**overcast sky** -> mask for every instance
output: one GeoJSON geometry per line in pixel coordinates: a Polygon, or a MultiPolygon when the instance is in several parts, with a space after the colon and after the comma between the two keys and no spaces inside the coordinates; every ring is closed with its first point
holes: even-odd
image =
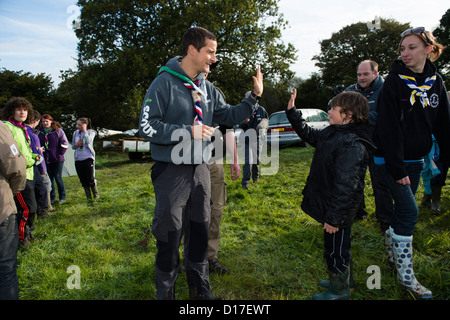
{"type": "MultiPolygon", "coordinates": [[[[0,68],[16,71],[22,70],[33,74],[44,73],[51,76],[56,87],[60,82],[60,70],[76,69],[76,51],[77,39],[73,31],[70,27],[70,22],[78,16],[79,10],[75,5],[77,0],[0,0],[0,68]]],[[[367,22],[374,24],[376,17],[392,18],[401,23],[410,23],[414,26],[424,26],[427,30],[432,30],[437,27],[442,16],[450,7],[448,0],[421,1],[417,0],[404,1],[390,0],[364,1],[345,0],[341,1],[332,0],[318,1],[288,0],[279,1],[280,11],[289,23],[289,28],[283,31],[283,41],[294,45],[297,50],[298,60],[291,68],[299,77],[308,78],[312,72],[318,71],[311,59],[315,55],[320,53],[320,41],[331,37],[332,33],[338,31],[345,26],[359,22],[367,22]]]]}

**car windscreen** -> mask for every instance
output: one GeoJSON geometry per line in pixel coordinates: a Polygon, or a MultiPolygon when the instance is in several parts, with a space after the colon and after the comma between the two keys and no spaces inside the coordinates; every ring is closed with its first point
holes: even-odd
{"type": "Polygon", "coordinates": [[[289,124],[289,122],[284,112],[280,113],[276,113],[271,115],[269,121],[269,125],[276,125],[285,124],[289,124]]]}

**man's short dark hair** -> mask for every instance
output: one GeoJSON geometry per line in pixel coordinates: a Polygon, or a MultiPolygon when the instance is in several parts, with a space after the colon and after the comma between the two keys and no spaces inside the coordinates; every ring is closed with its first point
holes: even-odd
{"type": "Polygon", "coordinates": [[[189,45],[193,45],[198,51],[206,45],[206,39],[211,39],[209,40],[217,41],[215,36],[209,31],[201,27],[193,27],[186,31],[183,36],[182,41],[182,51],[183,57],[187,56],[189,45]]]}

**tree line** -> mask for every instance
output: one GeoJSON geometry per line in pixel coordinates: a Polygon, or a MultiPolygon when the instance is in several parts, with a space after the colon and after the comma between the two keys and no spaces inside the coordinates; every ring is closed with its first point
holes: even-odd
{"type": "MultiPolygon", "coordinates": [[[[381,74],[386,76],[392,61],[398,57],[397,48],[400,33],[409,27],[409,23],[401,23],[391,19],[380,18],[379,28],[370,28],[366,22],[353,23],[332,34],[331,38],[320,41],[321,53],[312,57],[320,71],[305,79],[298,78],[289,68],[297,59],[297,51],[292,44],[283,42],[281,33],[289,24],[279,12],[278,0],[208,0],[200,2],[193,0],[171,0],[95,1],[79,0],[77,5],[81,8],[80,20],[75,32],[78,39],[77,54],[77,70],[61,71],[62,83],[55,89],[51,78],[43,73],[35,75],[22,71],[0,70],[0,107],[12,96],[22,96],[28,98],[40,113],[50,113],[56,119],[62,121],[65,115],[88,116],[96,127],[123,130],[137,127],[140,109],[147,89],[161,67],[172,57],[181,54],[181,39],[184,32],[192,26],[202,26],[212,31],[217,37],[219,65],[207,78],[224,92],[228,103],[235,104],[241,100],[245,92],[251,90],[251,78],[257,65],[261,66],[265,79],[265,92],[260,102],[270,114],[285,108],[294,87],[301,93],[297,98],[296,104],[305,108],[325,109],[335,87],[339,85],[347,86],[356,82],[356,68],[360,61],[367,59],[375,60],[379,65],[381,74]]],[[[448,46],[450,41],[450,8],[442,16],[439,27],[432,31],[440,43],[448,46]]],[[[448,85],[450,78],[450,53],[447,49],[436,63],[439,71],[448,85]]]]}

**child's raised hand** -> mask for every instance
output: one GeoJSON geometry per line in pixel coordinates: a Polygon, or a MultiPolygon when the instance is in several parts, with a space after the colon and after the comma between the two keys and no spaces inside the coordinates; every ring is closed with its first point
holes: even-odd
{"type": "Polygon", "coordinates": [[[294,93],[291,96],[291,98],[288,104],[288,105],[287,109],[289,110],[293,108],[294,106],[295,108],[295,101],[297,93],[297,91],[298,90],[294,89],[294,93]]]}

